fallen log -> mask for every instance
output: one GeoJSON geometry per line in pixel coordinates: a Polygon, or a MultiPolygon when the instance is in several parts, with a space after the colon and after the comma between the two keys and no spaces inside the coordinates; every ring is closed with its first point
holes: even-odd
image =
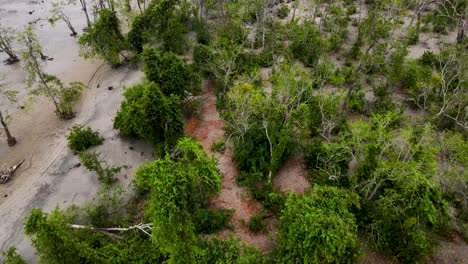
{"type": "Polygon", "coordinates": [[[24,159],[21,161],[16,165],[5,169],[5,168],[0,169],[0,184],[3,184],[8,182],[13,176],[16,171],[22,164],[25,160],[24,159]]]}

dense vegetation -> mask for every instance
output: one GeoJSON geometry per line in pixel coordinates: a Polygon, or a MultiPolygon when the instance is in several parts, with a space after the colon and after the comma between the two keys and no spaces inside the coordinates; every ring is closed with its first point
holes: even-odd
{"type": "MultiPolygon", "coordinates": [[[[145,80],[124,90],[124,99],[112,125],[124,136],[143,139],[154,147],[156,159],[140,166],[135,173],[134,183],[138,194],[125,204],[113,177],[121,168],[106,165],[95,152],[81,152],[80,159],[87,169],[95,171],[103,185],[94,204],[85,210],[44,212],[34,208],[26,220],[25,231],[44,260],[51,263],[260,263],[355,263],[361,255],[362,242],[402,263],[419,263],[432,254],[439,242],[454,234],[468,240],[468,174],[465,169],[468,164],[468,101],[467,94],[468,59],[466,30],[468,3],[462,0],[305,1],[250,0],[246,1],[200,1],[152,0],[143,12],[132,15],[128,34],[120,28],[119,13],[109,7],[101,9],[97,20],[79,41],[86,56],[99,56],[112,66],[118,66],[126,56],[142,61],[145,80]],[[215,233],[230,226],[231,211],[210,209],[210,200],[220,191],[222,178],[217,167],[217,160],[205,153],[201,144],[184,136],[184,110],[201,93],[200,82],[203,77],[215,85],[218,112],[224,121],[225,142],[214,142],[212,151],[231,151],[239,170],[236,182],[250,190],[253,198],[261,202],[263,211],[244,220],[250,232],[259,234],[279,230],[272,253],[263,255],[234,238],[219,239],[215,233]],[[303,153],[311,187],[303,194],[281,192],[273,183],[276,173],[290,156],[296,153],[303,153]],[[433,34],[438,34],[446,43],[420,54],[414,48],[433,34]],[[268,217],[278,220],[278,224],[267,228],[268,217]],[[112,226],[128,226],[123,230],[107,230],[112,226]],[[190,57],[186,62],[180,54],[190,57]],[[131,201],[140,205],[132,208],[131,201]]],[[[83,133],[80,139],[69,139],[76,152],[101,143],[93,132],[77,127],[71,133],[83,133]]],[[[7,253],[13,259],[17,254],[12,250],[7,253]]]]}

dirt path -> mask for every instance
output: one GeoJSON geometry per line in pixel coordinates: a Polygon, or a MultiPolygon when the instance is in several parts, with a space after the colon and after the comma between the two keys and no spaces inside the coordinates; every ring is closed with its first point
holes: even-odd
{"type": "Polygon", "coordinates": [[[206,152],[210,155],[214,155],[219,161],[218,167],[223,178],[220,194],[212,200],[212,207],[218,209],[234,209],[235,211],[230,223],[234,226],[234,230],[225,230],[219,233],[220,237],[225,237],[231,234],[239,237],[246,243],[259,249],[265,252],[270,251],[274,245],[274,241],[266,234],[254,234],[249,231],[247,225],[251,215],[260,211],[261,207],[260,203],[253,200],[249,192],[244,188],[237,185],[235,178],[238,172],[236,165],[232,160],[232,153],[229,149],[223,154],[211,152],[211,147],[213,143],[224,139],[223,122],[216,108],[216,97],[210,82],[204,80],[203,84],[205,95],[201,109],[203,121],[194,116],[187,122],[186,129],[186,134],[193,136],[202,143],[206,152]]]}

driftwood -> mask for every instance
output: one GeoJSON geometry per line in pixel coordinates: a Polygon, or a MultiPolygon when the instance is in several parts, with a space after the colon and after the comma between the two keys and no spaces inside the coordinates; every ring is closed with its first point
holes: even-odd
{"type": "Polygon", "coordinates": [[[12,177],[15,172],[21,165],[25,160],[23,160],[16,165],[9,168],[4,168],[0,169],[0,184],[3,184],[8,182],[12,177]]]}
{"type": "MultiPolygon", "coordinates": [[[[152,223],[145,224],[141,223],[141,224],[136,225],[125,228],[115,228],[117,227],[110,228],[104,228],[94,227],[82,225],[73,224],[69,225],[69,227],[77,229],[86,229],[98,231],[102,232],[108,235],[116,236],[116,235],[109,232],[124,232],[134,230],[139,230],[145,233],[146,235],[151,236],[151,235],[148,231],[152,230],[154,228],[153,227],[152,223]]],[[[118,235],[117,238],[119,238],[118,235]]]]}

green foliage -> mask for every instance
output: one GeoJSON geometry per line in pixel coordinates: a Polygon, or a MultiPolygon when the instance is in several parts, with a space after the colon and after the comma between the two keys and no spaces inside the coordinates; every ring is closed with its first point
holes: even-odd
{"type": "Polygon", "coordinates": [[[198,233],[213,233],[230,226],[229,222],[232,215],[234,211],[224,209],[218,210],[204,209],[200,209],[196,211],[194,217],[195,231],[198,233]]]}
{"type": "Polygon", "coordinates": [[[3,263],[4,264],[26,264],[26,263],[16,251],[16,248],[14,247],[10,247],[6,252],[2,252],[2,255],[6,258],[3,263]]]}
{"type": "Polygon", "coordinates": [[[57,209],[49,214],[44,213],[41,209],[32,209],[25,223],[25,232],[31,239],[40,256],[41,261],[52,264],[67,263],[77,264],[82,263],[160,263],[165,260],[164,256],[156,245],[154,245],[146,235],[142,236],[140,231],[132,232],[122,233],[122,239],[116,239],[103,233],[94,231],[87,229],[71,229],[68,224],[73,223],[75,217],[66,214],[57,209]]]}
{"type": "Polygon", "coordinates": [[[100,189],[97,194],[92,204],[88,205],[85,209],[87,217],[92,225],[98,227],[123,226],[128,224],[123,207],[125,205],[123,197],[124,191],[119,185],[113,186],[108,184],[104,184],[100,189]]]}
{"type": "Polygon", "coordinates": [[[75,125],[69,129],[69,133],[67,136],[67,144],[70,149],[76,154],[89,148],[93,146],[101,145],[105,139],[100,136],[98,131],[94,131],[89,127],[85,127],[81,125],[75,125]]]}
{"type": "Polygon", "coordinates": [[[102,9],[98,15],[98,19],[78,40],[81,54],[86,58],[97,57],[104,59],[110,66],[118,66],[121,62],[120,56],[122,51],[126,49],[127,46],[126,41],[120,30],[119,20],[115,12],[107,9],[102,9]]]}
{"type": "Polygon", "coordinates": [[[264,230],[266,226],[266,222],[263,219],[263,214],[259,213],[258,213],[251,215],[248,225],[249,229],[251,232],[258,233],[264,230]]]}
{"type": "Polygon", "coordinates": [[[183,53],[187,47],[187,43],[185,34],[188,30],[186,23],[188,19],[187,15],[189,10],[179,1],[169,0],[162,0],[160,1],[152,1],[145,10],[143,14],[137,16],[132,23],[131,28],[127,36],[128,41],[131,46],[137,53],[141,53],[145,44],[158,47],[167,52],[173,52],[179,54],[183,53]]]}
{"type": "Polygon", "coordinates": [[[193,75],[186,63],[173,53],[169,52],[161,52],[154,48],[147,46],[145,46],[140,56],[144,63],[143,70],[148,81],[153,82],[160,88],[164,95],[169,96],[173,94],[183,98],[187,95],[191,94],[194,95],[199,93],[201,85],[200,80],[193,75]]]}
{"type": "Polygon", "coordinates": [[[360,253],[357,235],[357,227],[354,216],[351,211],[354,207],[359,206],[359,200],[357,196],[349,191],[333,187],[323,187],[315,184],[313,193],[304,195],[293,193],[289,194],[285,207],[280,218],[282,223],[278,248],[277,263],[354,263],[358,258],[360,253]]]}
{"type": "Polygon", "coordinates": [[[212,39],[208,24],[201,21],[197,21],[197,22],[195,25],[195,29],[197,41],[198,44],[207,45],[209,45],[212,39]]]}
{"type": "Polygon", "coordinates": [[[178,138],[182,136],[184,124],[180,106],[180,100],[178,96],[172,95],[166,97],[155,83],[151,82],[152,83],[138,84],[125,90],[124,94],[125,100],[122,102],[120,110],[118,111],[114,120],[114,128],[118,130],[123,136],[136,137],[144,139],[152,143],[154,147],[163,146],[167,148],[172,146],[176,143],[178,138]]]}
{"type": "Polygon", "coordinates": [[[194,216],[198,209],[205,208],[211,198],[220,188],[221,177],[218,171],[215,160],[206,156],[200,143],[188,138],[181,138],[178,143],[172,155],[173,159],[167,157],[139,167],[135,175],[135,185],[142,191],[151,191],[151,197],[146,214],[154,225],[153,236],[156,242],[164,252],[168,253],[172,263],[192,262],[201,251],[196,245],[194,216]]]}
{"type": "Polygon", "coordinates": [[[108,165],[106,161],[99,158],[99,153],[95,152],[81,151],[79,154],[79,159],[83,166],[90,171],[97,173],[99,181],[105,184],[110,184],[116,180],[114,176],[122,170],[126,166],[112,166],[108,165]]]}
{"type": "Polygon", "coordinates": [[[320,59],[327,49],[327,44],[325,40],[323,40],[318,29],[313,22],[308,21],[304,21],[302,24],[294,23],[291,24],[292,32],[293,30],[291,47],[294,57],[302,61],[306,66],[311,67],[315,67],[319,59],[320,59]]]}
{"type": "Polygon", "coordinates": [[[226,239],[222,240],[216,237],[210,239],[201,239],[199,242],[201,248],[205,248],[203,254],[200,254],[194,263],[212,264],[210,263],[222,264],[226,263],[247,264],[259,264],[266,263],[258,250],[252,247],[247,246],[242,242],[231,237],[229,237],[226,239]]]}
{"type": "Polygon", "coordinates": [[[283,19],[287,17],[289,15],[290,11],[289,7],[285,4],[282,5],[278,8],[276,12],[276,16],[281,19],[283,19]]]}
{"type": "Polygon", "coordinates": [[[360,113],[364,112],[366,101],[365,96],[365,92],[360,89],[358,89],[350,92],[349,97],[347,103],[347,110],[353,113],[360,113]]]}
{"type": "Polygon", "coordinates": [[[219,141],[213,142],[212,147],[211,145],[211,150],[215,152],[224,152],[226,149],[226,145],[224,141],[225,140],[221,140],[219,141]]]}

